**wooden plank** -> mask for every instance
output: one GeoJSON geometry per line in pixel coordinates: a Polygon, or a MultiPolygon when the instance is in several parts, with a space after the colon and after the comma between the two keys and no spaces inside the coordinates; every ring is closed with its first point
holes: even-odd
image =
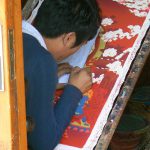
{"type": "Polygon", "coordinates": [[[0,149],[5,150],[5,149],[10,150],[27,150],[26,129],[25,104],[24,87],[23,57],[22,44],[21,18],[21,4],[20,0],[1,0],[0,11],[0,23],[2,26],[2,44],[4,68],[4,91],[0,91],[0,117],[2,121],[0,121],[0,149]]]}
{"type": "Polygon", "coordinates": [[[121,117],[127,103],[132,93],[136,83],[139,77],[144,65],[150,54],[150,28],[143,43],[138,53],[128,74],[125,81],[123,86],[116,101],[112,110],[109,116],[106,124],[104,128],[101,136],[99,140],[95,149],[96,150],[107,150],[108,147],[112,137],[115,131],[121,117]]]}
{"type": "Polygon", "coordinates": [[[32,11],[37,4],[38,4],[39,0],[27,0],[27,1],[22,11],[22,16],[24,20],[27,20],[31,14],[32,11]]]}
{"type": "MultiPolygon", "coordinates": [[[[27,140],[26,123],[26,119],[25,102],[25,98],[24,73],[23,57],[23,53],[22,32],[22,26],[21,9],[21,1],[19,0],[15,0],[13,5],[14,5],[14,24],[15,36],[14,34],[15,42],[15,47],[16,63],[15,61],[16,69],[16,79],[17,91],[18,107],[18,117],[19,123],[18,121],[19,137],[19,150],[26,150],[27,148],[27,140]]],[[[9,0],[8,1],[9,3],[9,0]]]]}

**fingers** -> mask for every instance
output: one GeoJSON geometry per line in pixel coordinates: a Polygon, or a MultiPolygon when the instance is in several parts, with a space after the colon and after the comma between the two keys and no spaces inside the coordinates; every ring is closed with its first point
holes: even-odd
{"type": "Polygon", "coordinates": [[[82,69],[79,67],[77,66],[72,69],[72,73],[77,73],[81,71],[82,69]]]}
{"type": "Polygon", "coordinates": [[[78,67],[74,67],[71,72],[71,74],[76,74],[77,72],[77,74],[81,73],[85,73],[85,76],[89,76],[91,83],[92,81],[92,75],[91,68],[90,67],[82,68],[78,67]]]}
{"type": "Polygon", "coordinates": [[[65,74],[69,74],[70,73],[72,69],[70,68],[65,68],[61,69],[58,73],[58,77],[60,77],[65,74]]]}
{"type": "Polygon", "coordinates": [[[91,68],[89,67],[87,67],[83,69],[86,73],[87,75],[86,76],[88,79],[87,90],[91,88],[92,84],[92,75],[91,68]]]}
{"type": "Polygon", "coordinates": [[[83,70],[88,74],[90,78],[90,82],[92,83],[92,75],[91,68],[89,67],[83,68],[83,70]]]}
{"type": "Polygon", "coordinates": [[[62,64],[58,64],[58,71],[59,71],[65,68],[69,68],[72,69],[72,66],[68,63],[60,63],[62,64]]]}
{"type": "Polygon", "coordinates": [[[92,84],[92,79],[91,72],[90,68],[84,68],[82,69],[78,67],[75,67],[72,71],[68,82],[73,85],[77,87],[82,93],[84,93],[91,88],[92,84]]]}
{"type": "Polygon", "coordinates": [[[58,67],[58,77],[62,76],[62,75],[70,73],[72,69],[72,65],[71,67],[68,63],[61,63],[63,64],[59,64],[58,67]]]}
{"type": "Polygon", "coordinates": [[[89,67],[87,67],[83,69],[90,75],[91,77],[92,75],[91,68],[89,67]]]}

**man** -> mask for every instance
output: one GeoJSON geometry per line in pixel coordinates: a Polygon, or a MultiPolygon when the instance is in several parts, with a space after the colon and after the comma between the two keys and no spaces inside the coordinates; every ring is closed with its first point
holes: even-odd
{"type": "Polygon", "coordinates": [[[81,69],[77,67],[73,68],[73,69],[66,64],[64,68],[68,68],[67,72],[71,72],[68,84],[65,86],[64,91],[59,101],[55,106],[53,103],[53,101],[58,79],[57,72],[57,63],[63,59],[74,53],[84,44],[95,36],[100,24],[101,20],[99,16],[99,10],[96,4],[95,0],[45,0],[41,6],[36,17],[34,21],[33,26],[28,24],[27,26],[31,27],[31,32],[35,30],[35,36],[27,32],[23,33],[24,53],[25,79],[27,82],[26,89],[26,98],[27,116],[32,117],[35,123],[35,127],[33,131],[28,134],[28,143],[33,150],[52,150],[59,142],[65,129],[69,123],[81,98],[83,93],[87,91],[91,86],[92,83],[91,78],[91,74],[85,69],[81,69]]]}

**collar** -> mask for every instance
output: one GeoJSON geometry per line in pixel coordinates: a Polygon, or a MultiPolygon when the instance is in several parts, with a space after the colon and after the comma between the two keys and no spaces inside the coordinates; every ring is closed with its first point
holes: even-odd
{"type": "Polygon", "coordinates": [[[22,22],[22,32],[30,35],[37,39],[41,46],[45,48],[47,51],[47,48],[44,40],[42,36],[38,30],[32,25],[26,21],[24,19],[22,22]]]}

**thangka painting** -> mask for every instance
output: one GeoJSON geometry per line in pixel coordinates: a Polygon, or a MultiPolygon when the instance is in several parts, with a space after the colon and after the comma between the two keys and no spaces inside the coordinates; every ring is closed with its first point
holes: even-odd
{"type": "Polygon", "coordinates": [[[141,44],[141,42],[146,33],[146,32],[150,25],[150,0],[98,0],[98,4],[102,11],[102,15],[103,19],[101,28],[94,47],[86,62],[86,67],[91,67],[93,78],[93,85],[91,89],[84,95],[79,104],[74,115],[70,124],[66,130],[60,143],[54,150],[92,150],[96,144],[101,134],[103,128],[105,124],[109,113],[112,107],[114,101],[119,92],[121,86],[123,82],[131,64],[141,44]]]}

